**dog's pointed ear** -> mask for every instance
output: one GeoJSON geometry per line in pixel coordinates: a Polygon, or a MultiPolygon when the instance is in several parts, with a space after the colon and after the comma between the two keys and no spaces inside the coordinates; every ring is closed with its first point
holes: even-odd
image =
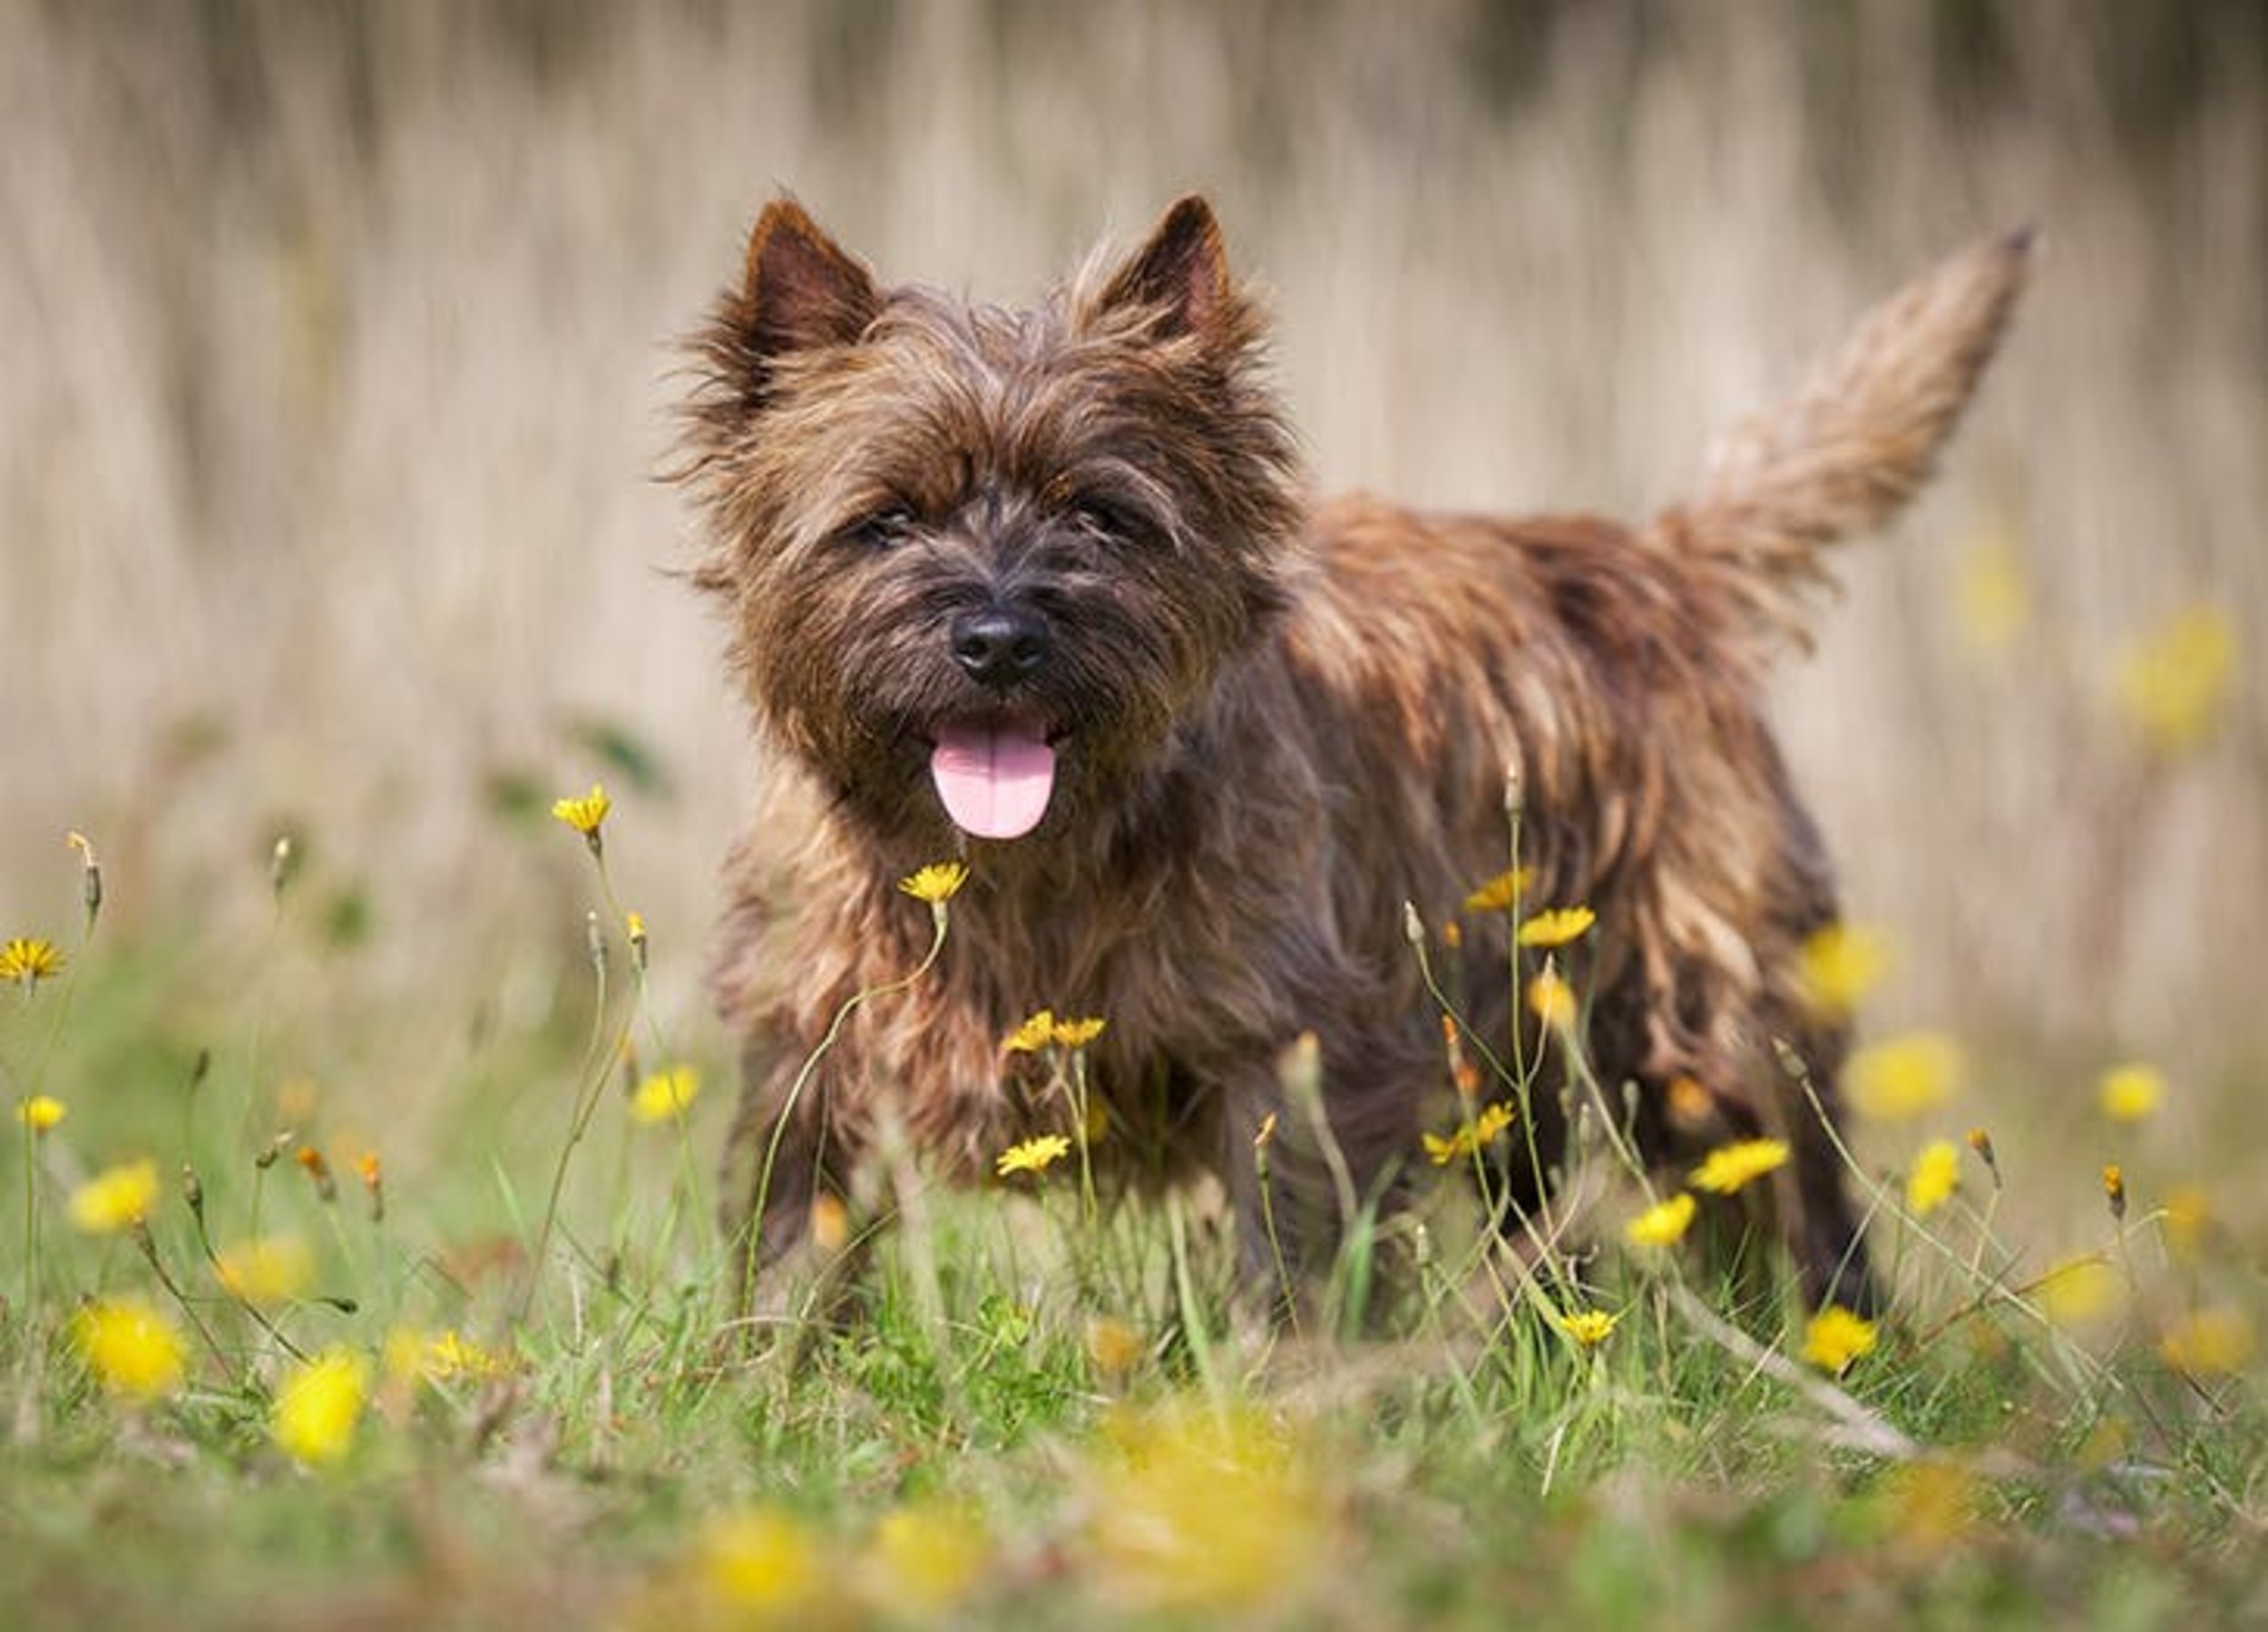
{"type": "Polygon", "coordinates": [[[1209,334],[1231,308],[1236,297],[1223,239],[1212,209],[1201,196],[1192,195],[1182,198],[1168,210],[1144,244],[1110,277],[1099,305],[1102,312],[1139,307],[1155,311],[1160,337],[1209,334]]]}
{"type": "Polygon", "coordinates": [[[854,344],[880,308],[882,298],[867,269],[839,248],[794,199],[782,197],[767,204],[749,235],[743,284],[731,314],[746,353],[767,360],[816,346],[854,344]]]}

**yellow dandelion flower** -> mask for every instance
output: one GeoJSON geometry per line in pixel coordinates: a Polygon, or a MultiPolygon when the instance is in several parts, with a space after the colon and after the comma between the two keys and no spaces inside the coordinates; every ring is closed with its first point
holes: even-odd
{"type": "Polygon", "coordinates": [[[66,1105],[53,1097],[42,1094],[33,1096],[19,1102],[17,1112],[19,1120],[34,1133],[45,1133],[60,1124],[68,1113],[66,1105]]]}
{"type": "Polygon", "coordinates": [[[1125,1376],[1148,1353],[1148,1346],[1138,1331],[1125,1322],[1110,1316],[1096,1316],[1088,1322],[1085,1332],[1085,1350],[1092,1365],[1108,1379],[1116,1380],[1125,1376]]]}
{"type": "Polygon", "coordinates": [[[2140,1122],[2156,1114],[2166,1094],[2166,1083],[2159,1071],[2145,1063],[2125,1063],[2104,1073],[2098,1083],[2098,1099],[2104,1113],[2113,1120],[2124,1122],[2140,1122]]]}
{"type": "Polygon", "coordinates": [[[2032,1286],[2045,1314],[2057,1324],[2067,1328],[2096,1323],[2124,1306],[2126,1286],[2117,1270],[2102,1256],[2092,1255],[2067,1261],[2053,1267],[2032,1286]]]}
{"type": "Polygon", "coordinates": [[[1100,1037],[1106,1028],[1107,1021],[1101,1018],[1087,1017],[1082,1019],[1057,1021],[1051,1030],[1051,1040],[1058,1045],[1070,1049],[1084,1048],[1100,1037]]]}
{"type": "Polygon", "coordinates": [[[963,886],[969,876],[968,866],[957,861],[926,865],[899,882],[897,887],[904,894],[934,906],[947,902],[963,886]]]}
{"type": "Polygon", "coordinates": [[[700,1089],[699,1071],[688,1064],[647,1075],[633,1090],[629,1101],[629,1113],[633,1120],[646,1126],[673,1121],[683,1118],[700,1089]]]}
{"type": "Polygon", "coordinates": [[[1624,1226],[1624,1237],[1630,1245],[1642,1247],[1667,1247],[1680,1241],[1688,1230],[1696,1215],[1697,1204],[1691,1193],[1681,1192],[1642,1210],[1624,1226]]]}
{"type": "Polygon", "coordinates": [[[581,797],[562,797],[555,801],[551,808],[552,816],[594,844],[599,839],[602,825],[611,807],[611,800],[601,784],[594,782],[588,795],[581,797]]]}
{"type": "Polygon", "coordinates": [[[229,1293],[241,1301],[263,1306],[284,1303],[301,1295],[314,1280],[315,1256],[305,1241],[295,1236],[258,1236],[220,1252],[213,1267],[216,1277],[229,1293]]]}
{"type": "Polygon", "coordinates": [[[1755,1180],[1784,1166],[1791,1156],[1787,1143],[1776,1138],[1759,1138],[1735,1142],[1713,1149],[1689,1176],[1689,1181],[1697,1188],[1725,1196],[1736,1193],[1755,1180]]]}
{"type": "Polygon", "coordinates": [[[94,1234],[115,1233],[144,1221],[159,1193],[159,1179],[154,1163],[146,1159],[109,1168],[77,1187],[71,1196],[67,1209],[73,1224],[83,1231],[94,1234]]]}
{"type": "Polygon", "coordinates": [[[14,937],[0,944],[0,982],[17,982],[28,989],[42,980],[53,977],[62,970],[66,961],[63,953],[47,939],[37,937],[14,937]]]}
{"type": "Polygon", "coordinates": [[[1333,1537],[1328,1509],[1309,1458],[1278,1424],[1251,1411],[1180,1408],[1119,1415],[1106,1429],[1110,1442],[1097,1460],[1086,1542],[1100,1582],[1111,1595],[1145,1608],[1198,1615],[1255,1611],[1317,1576],[1333,1537]]]}
{"type": "Polygon", "coordinates": [[[1563,1033],[1571,1031],[1578,1021],[1579,1008],[1574,991],[1553,969],[1547,968],[1530,980],[1526,990],[1529,1008],[1544,1025],[1563,1033]]]}
{"type": "Polygon", "coordinates": [[[1959,1186],[1960,1160],[1958,1148],[1949,1140],[1938,1139],[1924,1145],[1909,1170],[1905,1190],[1906,1207],[1916,1218],[1928,1217],[1950,1199],[1959,1186]]]}
{"type": "Polygon", "coordinates": [[[1932,1460],[1909,1463],[1891,1471],[1879,1486],[1896,1539],[1911,1551],[1925,1555],[1942,1554],[1975,1529],[1986,1499],[1986,1489],[1976,1474],[1955,1463],[1932,1460]]]}
{"type": "Polygon", "coordinates": [[[1917,1031],[1860,1049],[1850,1060],[1846,1080],[1850,1101],[1864,1115],[1881,1120],[1908,1119],[1945,1103],[1959,1089],[1965,1064],[1958,1043],[1940,1033],[1917,1031]]]}
{"type": "Polygon", "coordinates": [[[1006,1052],[1038,1052],[1054,1039],[1056,1021],[1051,1009],[1042,1008],[1030,1016],[1003,1039],[1002,1048],[1006,1052]]]}
{"type": "Polygon", "coordinates": [[[1588,932],[1597,921],[1595,912],[1586,904],[1547,910],[1530,915],[1520,924],[1515,936],[1518,944],[1524,947],[1543,949],[1559,947],[1576,940],[1588,932]]]}
{"type": "Polygon", "coordinates": [[[1470,1158],[1485,1149],[1510,1128],[1515,1117],[1511,1104],[1500,1100],[1486,1106],[1446,1138],[1427,1133],[1422,1137],[1424,1148],[1434,1166],[1444,1166],[1457,1159],[1470,1158]]]}
{"type": "Polygon", "coordinates": [[[440,1383],[461,1379],[477,1379],[503,1374],[511,1366],[505,1355],[467,1338],[453,1328],[433,1333],[412,1327],[397,1327],[386,1334],[381,1363],[386,1375],[396,1382],[440,1383]]]}
{"type": "Polygon", "coordinates": [[[1699,1080],[1689,1075],[1678,1075],[1670,1080],[1666,1089],[1667,1109],[1671,1120],[1679,1128],[1690,1132],[1699,1131],[1709,1125],[1716,1114],[1714,1098],[1699,1080]]]}
{"type": "Polygon", "coordinates": [[[698,1579],[711,1600],[757,1617],[775,1617],[787,1625],[797,1613],[816,1607],[830,1582],[817,1547],[807,1529],[789,1515],[767,1508],[749,1508],[714,1518],[704,1526],[696,1547],[698,1579]]]}
{"type": "Polygon", "coordinates": [[[510,1368],[502,1354],[465,1337],[454,1329],[445,1329],[430,1339],[426,1348],[424,1368],[426,1375],[438,1380],[497,1375],[510,1368]]]}
{"type": "Polygon", "coordinates": [[[2164,1334],[2159,1345],[2159,1353],[2167,1365],[2194,1377],[2230,1375],[2241,1371],[2252,1361],[2256,1345],[2253,1325],[2243,1311],[2224,1305],[2200,1309],[2184,1317],[2164,1334]]]}
{"type": "Polygon", "coordinates": [[[1070,1153],[1072,1145],[1068,1138],[1061,1135],[1044,1135],[1023,1141],[1001,1153],[995,1162],[996,1175],[1004,1178],[1019,1172],[1039,1173],[1070,1153]]]}
{"type": "Polygon", "coordinates": [[[1797,972],[1799,988],[1804,1001],[1815,1011],[1830,1017],[1846,1016],[1881,982],[1890,965],[1889,945],[1881,935],[1863,925],[1839,922],[1829,923],[1809,935],[1799,948],[1797,972]]]}
{"type": "Polygon", "coordinates": [[[1532,867],[1521,866],[1498,875],[1475,888],[1462,902],[1464,912],[1475,914],[1510,911],[1515,907],[1532,882],[1532,867]]]}
{"type": "Polygon", "coordinates": [[[2237,636],[2232,619],[2218,607],[2207,605],[2185,609],[2127,643],[2118,657],[2116,696],[2120,708],[2150,748],[2170,757],[2189,753],[2203,746],[2219,719],[2236,674],[2237,636]]]}
{"type": "Polygon", "coordinates": [[[270,1432],[277,1443],[296,1460],[309,1466],[328,1466],[343,1461],[352,1450],[368,1393],[371,1368],[360,1353],[336,1344],[291,1368],[278,1390],[270,1415],[270,1432]]]}
{"type": "Polygon", "coordinates": [[[1985,656],[1996,656],[2010,649],[2029,624],[2032,610],[2032,588],[2022,552],[2007,526],[1993,523],[1979,533],[1956,562],[1955,611],[1957,623],[1970,647],[1985,656]]]}
{"type": "Polygon", "coordinates": [[[841,1197],[830,1192],[821,1191],[813,1197],[809,1209],[809,1227],[811,1239],[822,1251],[838,1252],[848,1243],[851,1221],[848,1208],[841,1197]]]}
{"type": "Polygon", "coordinates": [[[917,1501],[886,1514],[876,1527],[868,1560],[876,1599],[914,1617],[939,1615],[965,1596],[984,1569],[991,1544],[982,1520],[964,1505],[947,1500],[917,1501]]]}
{"type": "Polygon", "coordinates": [[[2168,1191],[2161,1210],[2160,1230],[2170,1251],[2178,1258],[2193,1262],[2202,1250],[2213,1222],[2210,1201],[2203,1188],[2194,1185],[2180,1185],[2168,1191]]]}
{"type": "Polygon", "coordinates": [[[178,1329],[161,1311],[140,1297],[123,1295],[91,1301],[74,1315],[71,1327],[73,1342],[90,1370],[110,1392],[145,1401],[171,1393],[181,1386],[186,1374],[185,1347],[178,1329]]]}
{"type": "Polygon", "coordinates": [[[1560,1330],[1583,1348],[1594,1348],[1603,1344],[1611,1334],[1619,1318],[1618,1314],[1596,1308],[1559,1313],[1554,1318],[1560,1330]]]}
{"type": "Polygon", "coordinates": [[[1877,1335],[1875,1324],[1839,1305],[1830,1305],[1811,1317],[1806,1326],[1801,1357],[1837,1377],[1876,1346],[1877,1335]]]}
{"type": "Polygon", "coordinates": [[[384,1374],[395,1383],[416,1383],[425,1376],[425,1356],[430,1334],[419,1328],[397,1325],[387,1332],[381,1346],[380,1360],[384,1374]]]}

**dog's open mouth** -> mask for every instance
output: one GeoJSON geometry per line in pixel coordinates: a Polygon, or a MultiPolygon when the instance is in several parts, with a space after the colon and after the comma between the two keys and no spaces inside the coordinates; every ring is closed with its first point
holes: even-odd
{"type": "Polygon", "coordinates": [[[1044,816],[1053,787],[1057,752],[1041,728],[1029,722],[1003,719],[942,726],[935,735],[929,759],[933,780],[948,816],[960,829],[973,836],[995,840],[1012,840],[1030,833],[1044,816]]]}

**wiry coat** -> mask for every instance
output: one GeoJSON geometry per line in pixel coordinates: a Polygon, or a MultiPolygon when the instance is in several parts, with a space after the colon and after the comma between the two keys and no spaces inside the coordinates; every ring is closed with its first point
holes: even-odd
{"type": "MultiPolygon", "coordinates": [[[[2027,258],[2020,237],[1970,249],[1884,306],[1789,408],[1746,429],[1694,499],[1637,531],[1589,517],[1504,520],[1420,514],[1367,497],[1311,502],[1261,366],[1257,306],[1230,278],[1210,211],[1185,200],[1120,267],[1095,264],[1032,311],[968,307],[919,288],[884,291],[789,201],[768,208],[709,331],[685,475],[707,509],[716,548],[700,581],[725,599],[763,754],[762,811],[729,864],[719,998],[749,1050],[728,1217],[765,1262],[802,1240],[816,1191],[847,1189],[886,1105],[937,1168],[973,1178],[1010,1142],[1067,1122],[1000,1044],[1037,1007],[1108,1020],[1089,1062],[1110,1129],[1097,1151],[1138,1181],[1215,1171],[1237,1206],[1247,1266],[1265,1271],[1254,1137],[1285,1099],[1279,1057],[1298,1034],[1315,1034],[1330,1130],[1356,1188],[1389,1204],[1445,1083],[1440,1018],[1405,935],[1405,901],[1437,932],[1476,884],[1507,865],[1506,773],[1518,771],[1529,902],[1592,906],[1598,928],[1560,961],[1589,1002],[1586,1043],[1606,1084],[1634,1082],[1640,1146],[1667,1163],[1728,1135],[1775,1131],[1795,1147],[1774,1210],[1809,1296],[1863,1300],[1868,1273],[1830,1140],[1778,1053],[1784,1048],[1831,1113],[1844,1032],[1798,992],[1798,947],[1836,914],[1829,867],[1760,712],[1770,656],[1804,634],[1804,591],[1823,576],[1817,546],[1886,519],[1923,480],[2004,327],[2027,258]],[[923,767],[941,721],[1008,711],[1060,746],[1059,782],[1037,830],[1010,843],[969,839],[947,819],[923,767]],[[1007,694],[972,681],[949,651],[957,616],[1010,606],[1047,630],[1047,660],[1007,694]],[[929,948],[930,914],[894,885],[920,865],[961,855],[971,867],[935,967],[905,990],[856,1007],[815,1070],[805,1065],[853,994],[900,980],[929,948]]],[[[1464,914],[1462,1020],[1501,1058],[1511,1054],[1507,919],[1464,914]]],[[[1277,1231],[1312,1266],[1334,1225],[1322,1151],[1290,1131],[1274,1148],[1277,1231]]],[[[1547,1171],[1562,1134],[1550,1079],[1528,1099],[1547,1171]]],[[[1548,1180],[1520,1166],[1512,1189],[1531,1205],[1548,1180]]]]}

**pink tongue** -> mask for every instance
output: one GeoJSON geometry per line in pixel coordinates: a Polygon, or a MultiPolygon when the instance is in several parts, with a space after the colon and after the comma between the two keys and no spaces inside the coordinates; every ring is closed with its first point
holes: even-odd
{"type": "Polygon", "coordinates": [[[981,838],[1003,840],[1020,837],[1036,826],[1045,813],[1051,791],[1056,753],[1043,739],[1011,729],[951,728],[941,733],[931,754],[933,781],[951,819],[966,833],[981,838]]]}

